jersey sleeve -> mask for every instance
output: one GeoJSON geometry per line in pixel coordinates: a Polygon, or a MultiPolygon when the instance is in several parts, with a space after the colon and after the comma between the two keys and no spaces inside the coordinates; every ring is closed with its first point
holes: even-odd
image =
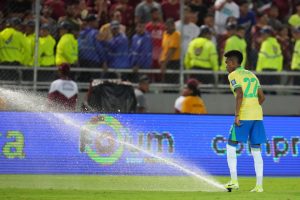
{"type": "Polygon", "coordinates": [[[242,87],[242,84],[239,77],[237,73],[230,73],[228,77],[228,79],[230,83],[230,84],[233,89],[234,90],[238,88],[242,87]]]}

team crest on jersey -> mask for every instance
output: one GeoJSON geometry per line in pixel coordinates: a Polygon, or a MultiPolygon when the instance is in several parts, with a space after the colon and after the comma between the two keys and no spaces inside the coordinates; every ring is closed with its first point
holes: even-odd
{"type": "Polygon", "coordinates": [[[199,56],[202,52],[203,48],[201,47],[197,48],[195,48],[194,51],[195,55],[199,56]]]}
{"type": "Polygon", "coordinates": [[[234,78],[232,81],[231,79],[231,85],[234,86],[236,85],[236,82],[234,78]]]}

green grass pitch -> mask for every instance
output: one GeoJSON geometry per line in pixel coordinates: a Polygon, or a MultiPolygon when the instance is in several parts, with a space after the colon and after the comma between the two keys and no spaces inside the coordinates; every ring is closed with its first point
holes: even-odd
{"type": "MultiPolygon", "coordinates": [[[[77,175],[79,176],[69,175],[0,175],[0,200],[52,200],[56,199],[67,200],[142,200],[183,200],[188,199],[192,200],[201,199],[208,200],[212,199],[221,200],[245,199],[250,200],[258,199],[269,200],[300,200],[300,177],[283,178],[279,177],[266,177],[264,180],[264,193],[250,193],[249,190],[253,188],[255,184],[255,177],[243,177],[239,178],[240,190],[231,192],[202,192],[197,189],[206,186],[199,185],[197,181],[189,177],[185,177],[135,176],[99,176],[93,175],[89,176],[77,175]]],[[[215,177],[219,182],[224,183],[230,179],[227,177],[215,177]]]]}

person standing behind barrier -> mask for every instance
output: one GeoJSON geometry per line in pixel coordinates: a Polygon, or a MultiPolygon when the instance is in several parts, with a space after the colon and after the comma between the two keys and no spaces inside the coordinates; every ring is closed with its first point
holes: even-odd
{"type": "MultiPolygon", "coordinates": [[[[300,27],[298,27],[293,29],[293,36],[296,42],[294,47],[292,59],[291,68],[293,71],[297,71],[300,72],[300,27]]],[[[293,77],[293,81],[294,85],[300,85],[300,76],[295,76],[297,77],[293,77]]]]}
{"type": "Polygon", "coordinates": [[[148,32],[145,31],[145,24],[141,22],[138,22],[136,26],[136,34],[133,35],[131,44],[130,53],[130,65],[133,69],[133,75],[131,79],[132,82],[137,82],[138,80],[137,74],[139,69],[150,69],[152,64],[152,43],[151,38],[148,32]]]}
{"type": "MultiPolygon", "coordinates": [[[[199,37],[191,41],[188,47],[188,50],[185,56],[184,64],[186,69],[193,69],[204,70],[217,71],[219,67],[217,50],[215,45],[211,40],[212,33],[210,29],[206,25],[202,25],[200,28],[200,33],[199,37]]],[[[207,84],[208,83],[214,83],[214,79],[213,75],[196,74],[189,76],[197,79],[203,83],[207,84]]]]}
{"type": "MultiPolygon", "coordinates": [[[[153,8],[152,7],[151,12],[152,21],[148,22],[145,27],[146,29],[150,34],[152,41],[152,48],[153,46],[152,53],[152,65],[154,69],[160,69],[159,60],[161,54],[162,48],[162,42],[163,34],[165,29],[164,25],[161,21],[159,10],[157,8],[153,8]]],[[[154,76],[153,74],[153,79],[156,81],[161,81],[161,77],[159,74],[155,74],[154,76]]]]}
{"type": "MultiPolygon", "coordinates": [[[[280,45],[277,40],[273,35],[272,36],[273,32],[272,27],[266,26],[261,29],[262,37],[263,42],[262,42],[259,53],[256,71],[258,72],[265,71],[274,71],[281,72],[283,67],[283,57],[280,45]]],[[[270,76],[262,76],[261,80],[262,84],[277,84],[280,82],[279,81],[278,77],[270,76]]]]}
{"type": "MultiPolygon", "coordinates": [[[[246,66],[247,54],[247,44],[245,38],[244,39],[245,33],[245,29],[243,26],[235,24],[228,24],[227,27],[229,38],[226,40],[225,45],[224,52],[227,52],[232,50],[236,50],[240,51],[243,55],[243,59],[244,57],[242,64],[240,65],[244,67],[246,66]]],[[[220,70],[225,71],[226,71],[226,68],[225,57],[223,57],[222,62],[220,69],[220,70]]]]}
{"type": "Polygon", "coordinates": [[[70,65],[68,64],[60,64],[62,65],[58,66],[58,70],[60,78],[52,82],[49,90],[48,97],[49,103],[51,108],[55,110],[61,111],[61,108],[65,109],[65,111],[74,111],[76,110],[76,106],[78,95],[78,87],[76,83],[70,79],[70,65]]]}
{"type": "Polygon", "coordinates": [[[195,79],[190,79],[187,81],[187,85],[184,89],[182,93],[182,96],[178,97],[175,102],[175,112],[178,113],[198,114],[207,114],[206,106],[205,106],[204,102],[201,97],[201,93],[199,89],[198,90],[199,81],[195,79]]]}
{"type": "Polygon", "coordinates": [[[176,30],[180,32],[183,37],[182,46],[181,50],[185,53],[187,51],[188,45],[194,38],[198,37],[200,32],[200,28],[195,24],[192,22],[191,21],[191,14],[192,16],[191,10],[190,8],[186,6],[185,9],[183,25],[183,33],[181,33],[181,28],[182,24],[181,20],[179,20],[175,22],[176,28],[176,30]]]}
{"type": "Polygon", "coordinates": [[[150,21],[151,21],[151,12],[152,8],[157,8],[159,10],[160,16],[161,18],[162,16],[162,12],[161,5],[153,0],[144,0],[136,6],[135,11],[135,22],[142,22],[146,23],[150,21]]]}
{"type": "Polygon", "coordinates": [[[60,65],[64,63],[68,63],[72,66],[77,66],[78,58],[78,43],[76,39],[74,34],[72,32],[73,27],[71,26],[73,25],[66,21],[64,21],[59,24],[59,31],[60,39],[57,45],[56,52],[56,65],[60,65]]]}
{"type": "MultiPolygon", "coordinates": [[[[79,57],[79,65],[84,68],[102,68],[105,61],[105,51],[104,47],[103,42],[97,40],[98,29],[98,23],[97,18],[93,15],[89,15],[84,19],[86,23],[86,24],[85,28],[81,31],[80,32],[78,39],[79,57]]],[[[82,72],[80,75],[79,80],[82,81],[90,81],[91,78],[96,78],[94,77],[93,77],[91,72],[82,72]]]]}
{"type": "MultiPolygon", "coordinates": [[[[19,66],[23,63],[24,59],[24,52],[28,52],[29,50],[29,46],[27,42],[26,38],[22,32],[20,32],[21,19],[14,17],[7,20],[7,27],[2,31],[0,33],[0,38],[2,45],[0,49],[1,65],[18,66],[19,66]]],[[[15,70],[1,70],[0,73],[0,79],[3,80],[17,80],[21,77],[20,76],[15,70]]]]}
{"type": "Polygon", "coordinates": [[[216,31],[218,35],[224,34],[224,33],[226,30],[226,22],[228,17],[232,17],[239,18],[240,13],[239,10],[239,6],[232,0],[216,0],[214,5],[215,11],[216,9],[215,15],[215,19],[216,31]]]}
{"type": "Polygon", "coordinates": [[[24,52],[24,65],[32,67],[34,63],[34,59],[35,43],[35,22],[32,20],[28,20],[30,21],[25,22],[25,36],[27,40],[27,42],[29,46],[29,50],[28,52],[24,52]]]}
{"type": "Polygon", "coordinates": [[[149,78],[145,75],[144,75],[139,78],[139,83],[138,88],[135,88],[135,95],[137,102],[137,113],[144,113],[148,111],[148,106],[147,101],[145,95],[149,90],[149,78]]]}
{"type": "Polygon", "coordinates": [[[300,26],[300,2],[299,2],[295,5],[296,9],[296,13],[290,16],[290,17],[288,21],[289,25],[293,27],[294,28],[296,28],[300,26]]]}
{"type": "Polygon", "coordinates": [[[160,61],[162,76],[163,81],[170,83],[178,83],[179,79],[179,75],[178,74],[174,74],[166,75],[165,74],[166,69],[179,69],[180,67],[180,34],[175,28],[175,24],[173,19],[168,19],[165,23],[166,30],[163,35],[162,46],[162,52],[160,57],[160,61]]]}
{"type": "Polygon", "coordinates": [[[129,47],[128,43],[129,43],[128,39],[126,35],[120,32],[120,23],[117,21],[112,21],[110,24],[111,31],[113,36],[112,39],[105,43],[107,51],[107,60],[106,58],[108,68],[119,69],[124,69],[129,68],[129,54],[128,56],[129,51],[129,47]]]}
{"type": "Polygon", "coordinates": [[[55,66],[55,53],[54,53],[56,42],[52,35],[50,33],[50,26],[47,24],[43,24],[41,27],[40,34],[39,43],[40,41],[39,52],[39,66],[44,67],[50,67],[55,66]]]}

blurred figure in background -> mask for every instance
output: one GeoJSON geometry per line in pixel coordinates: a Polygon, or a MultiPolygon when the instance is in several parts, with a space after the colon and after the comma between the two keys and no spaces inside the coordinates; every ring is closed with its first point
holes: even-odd
{"type": "MultiPolygon", "coordinates": [[[[273,30],[271,27],[267,26],[261,29],[262,38],[262,42],[258,57],[258,59],[256,71],[259,72],[264,71],[268,71],[281,72],[283,68],[283,57],[280,44],[279,44],[277,40],[273,35],[273,30]]],[[[269,76],[263,76],[260,78],[262,84],[279,84],[279,77],[269,76]]]]}
{"type": "Polygon", "coordinates": [[[68,63],[72,66],[77,66],[78,58],[78,43],[72,31],[73,30],[73,26],[68,21],[64,21],[59,24],[59,31],[60,39],[57,45],[56,52],[56,65],[60,65],[64,63],[68,63]]]}
{"type": "Polygon", "coordinates": [[[184,89],[181,96],[176,99],[174,107],[175,109],[175,113],[179,113],[198,114],[207,114],[206,106],[205,106],[204,102],[201,97],[201,93],[199,89],[198,88],[199,83],[198,80],[194,79],[190,79],[187,81],[187,85],[184,89]]]}
{"type": "Polygon", "coordinates": [[[199,36],[200,30],[200,29],[195,23],[191,22],[191,16],[192,14],[190,8],[186,6],[185,8],[183,26],[183,33],[181,33],[182,23],[181,20],[179,20],[175,22],[176,30],[179,32],[183,35],[182,47],[181,50],[185,53],[186,53],[189,43],[195,38],[199,36]]]}
{"type": "MultiPolygon", "coordinates": [[[[162,48],[162,41],[164,30],[165,30],[164,23],[161,22],[159,11],[157,8],[152,8],[151,13],[152,20],[146,24],[146,29],[149,33],[151,37],[152,41],[152,65],[154,69],[158,69],[160,68],[159,59],[161,54],[162,48]]],[[[154,76],[153,74],[153,79],[156,81],[161,81],[161,76],[157,74],[155,74],[154,76]]]]}
{"type": "MultiPolygon", "coordinates": [[[[97,68],[99,69],[103,67],[103,63],[105,62],[105,55],[106,55],[104,47],[103,42],[97,40],[98,30],[98,23],[97,18],[93,15],[88,15],[84,20],[86,23],[85,29],[81,30],[78,38],[79,58],[79,65],[84,68],[97,68]]],[[[78,79],[79,81],[83,81],[85,82],[90,81],[91,78],[96,78],[89,72],[81,72],[79,77],[78,79]]]]}
{"type": "Polygon", "coordinates": [[[50,25],[48,24],[43,24],[41,27],[40,32],[40,36],[39,40],[40,44],[39,49],[39,66],[44,67],[48,67],[55,66],[55,55],[54,51],[55,51],[56,42],[55,40],[50,33],[50,25]]]}
{"type": "Polygon", "coordinates": [[[233,0],[216,0],[214,5],[215,11],[216,9],[215,15],[215,19],[216,31],[218,35],[220,34],[224,34],[224,33],[226,30],[226,25],[227,19],[228,17],[232,17],[239,18],[240,14],[239,7],[233,0]]]}
{"type": "Polygon", "coordinates": [[[98,40],[102,40],[107,41],[111,40],[113,37],[111,26],[111,22],[113,21],[117,21],[120,25],[119,29],[120,33],[125,34],[126,34],[126,25],[125,27],[122,23],[121,25],[122,19],[122,15],[120,11],[119,10],[115,10],[112,14],[110,22],[105,24],[102,26],[101,27],[99,31],[98,36],[97,35],[98,40]]]}
{"type": "Polygon", "coordinates": [[[148,106],[147,101],[145,95],[149,90],[149,79],[146,75],[142,75],[139,79],[139,83],[138,88],[135,88],[135,94],[137,102],[137,113],[144,113],[148,111],[148,106]]]}
{"type": "Polygon", "coordinates": [[[35,21],[31,20],[30,20],[26,22],[25,23],[25,34],[27,41],[27,42],[29,46],[29,50],[28,52],[24,52],[24,63],[22,63],[26,66],[28,66],[32,67],[34,63],[34,59],[35,43],[35,21]]]}
{"type": "Polygon", "coordinates": [[[176,32],[175,24],[173,19],[168,19],[165,23],[166,30],[163,35],[162,46],[162,52],[161,54],[160,61],[162,76],[163,81],[170,83],[178,83],[179,79],[178,75],[173,74],[167,75],[165,75],[166,68],[167,69],[179,69],[180,67],[180,46],[181,48],[180,34],[177,30],[176,32]]]}
{"type": "Polygon", "coordinates": [[[195,13],[197,17],[197,22],[195,23],[199,26],[203,25],[204,23],[204,19],[208,12],[208,7],[206,3],[205,4],[204,0],[192,0],[190,4],[189,5],[190,9],[191,7],[191,12],[195,13]]]}
{"type": "MultiPolygon", "coordinates": [[[[291,65],[291,69],[294,71],[300,71],[300,27],[296,28],[294,28],[293,32],[293,36],[295,40],[295,44],[293,52],[292,60],[291,65]]],[[[294,77],[293,78],[293,84],[296,85],[300,85],[300,77],[298,76],[294,77]]]]}
{"type": "Polygon", "coordinates": [[[180,18],[180,4],[179,0],[166,0],[162,2],[161,5],[163,15],[163,19],[166,20],[170,18],[171,18],[175,21],[179,20],[180,18]]]}
{"type": "Polygon", "coordinates": [[[50,106],[50,108],[55,110],[58,111],[62,111],[61,108],[65,109],[65,111],[74,111],[76,110],[76,106],[78,95],[78,87],[76,83],[70,79],[70,65],[68,64],[63,64],[59,66],[58,65],[58,70],[60,78],[51,83],[50,90],[49,88],[48,98],[50,106]]]}
{"type": "Polygon", "coordinates": [[[299,2],[295,5],[296,9],[296,13],[290,16],[290,17],[288,21],[289,25],[293,28],[296,28],[300,26],[300,2],[299,2]]]}
{"type": "MultiPolygon", "coordinates": [[[[212,41],[211,40],[212,33],[208,26],[202,25],[200,28],[200,33],[199,37],[191,41],[188,47],[188,49],[186,53],[184,62],[185,66],[186,69],[201,70],[217,71],[219,69],[218,56],[217,52],[216,47],[212,41]]],[[[197,79],[203,83],[207,84],[210,83],[214,83],[214,76],[209,74],[195,74],[190,76],[196,79],[197,79]]]]}
{"type": "Polygon", "coordinates": [[[0,111],[3,110],[5,110],[7,107],[5,100],[0,97],[0,111]]]}
{"type": "Polygon", "coordinates": [[[133,69],[133,77],[131,77],[131,81],[133,82],[137,82],[138,81],[137,77],[138,78],[137,74],[139,69],[150,69],[152,64],[152,43],[151,38],[148,32],[145,32],[145,24],[141,22],[138,22],[136,26],[136,34],[133,35],[131,44],[130,53],[130,65],[133,69]]]}
{"type": "Polygon", "coordinates": [[[110,24],[111,31],[113,36],[111,40],[107,41],[105,44],[107,51],[107,60],[106,58],[108,68],[119,69],[129,68],[129,42],[127,36],[123,33],[120,32],[120,23],[117,21],[112,21],[110,24]]]}
{"type": "MultiPolygon", "coordinates": [[[[1,45],[0,52],[0,57],[1,65],[12,66],[19,66],[23,64],[24,62],[24,56],[25,52],[29,52],[30,48],[26,38],[22,32],[20,31],[21,29],[21,23],[22,23],[20,18],[13,17],[13,18],[8,19],[7,23],[7,27],[2,31],[0,33],[0,41],[1,45]]],[[[21,74],[15,70],[0,70],[0,79],[3,80],[18,80],[21,78],[21,74]]]]}
{"type": "Polygon", "coordinates": [[[152,8],[157,8],[159,12],[161,18],[162,16],[162,14],[161,5],[153,0],[144,0],[136,6],[135,11],[135,22],[140,22],[149,23],[147,22],[151,21],[151,12],[152,8]]]}
{"type": "MultiPolygon", "coordinates": [[[[240,51],[243,55],[243,59],[244,58],[241,66],[244,67],[246,67],[247,54],[247,44],[244,37],[245,37],[245,29],[243,26],[235,24],[228,24],[226,28],[229,36],[225,43],[225,47],[223,52],[227,52],[232,50],[236,50],[240,51]]],[[[220,70],[225,71],[226,71],[226,69],[225,56],[224,58],[223,56],[221,65],[220,70]]]]}

